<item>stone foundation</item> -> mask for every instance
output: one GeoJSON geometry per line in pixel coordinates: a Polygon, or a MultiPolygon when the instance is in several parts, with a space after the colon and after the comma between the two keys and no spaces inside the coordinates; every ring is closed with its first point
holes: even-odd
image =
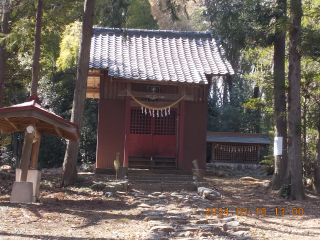
{"type": "Polygon", "coordinates": [[[213,171],[214,174],[222,177],[225,176],[250,176],[255,177],[262,176],[266,176],[266,171],[265,166],[264,166],[260,164],[252,164],[232,163],[223,163],[214,162],[210,163],[207,163],[207,171],[213,171]]]}

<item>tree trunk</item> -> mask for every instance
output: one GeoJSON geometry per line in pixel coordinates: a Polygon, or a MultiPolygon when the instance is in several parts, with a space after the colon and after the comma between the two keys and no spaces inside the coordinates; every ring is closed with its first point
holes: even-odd
{"type": "MultiPolygon", "coordinates": [[[[84,108],[86,88],[86,84],[88,72],[90,51],[90,46],[92,34],[93,21],[94,11],[94,0],[86,0],[84,4],[84,15],[82,27],[82,35],[81,39],[79,56],[78,61],[77,74],[77,78],[76,85],[74,93],[73,105],[71,117],[71,122],[76,123],[81,130],[82,124],[82,120],[84,108]]],[[[75,182],[77,177],[76,166],[78,154],[79,144],[68,140],[63,166],[63,171],[61,181],[61,186],[67,186],[75,182]]]]}
{"type": "MultiPolygon", "coordinates": [[[[0,108],[2,108],[3,107],[4,93],[5,73],[6,55],[6,48],[5,39],[4,41],[1,45],[0,43],[0,108]]],[[[1,31],[3,34],[7,34],[8,32],[8,23],[9,11],[8,7],[9,3],[9,0],[3,0],[2,3],[2,22],[1,31]]]]}
{"type": "Polygon", "coordinates": [[[38,0],[38,4],[36,18],[35,36],[34,51],[33,61],[32,74],[32,78],[31,89],[30,96],[37,95],[38,82],[39,76],[39,70],[40,50],[40,46],[41,32],[42,14],[43,4],[43,0],[38,0]]]}
{"type": "Polygon", "coordinates": [[[289,58],[289,81],[288,104],[288,125],[289,129],[288,148],[288,154],[290,173],[291,189],[290,198],[293,200],[300,200],[305,199],[305,197],[302,179],[302,165],[301,142],[301,115],[300,92],[300,86],[301,58],[299,52],[298,52],[301,45],[301,21],[302,13],[301,0],[291,0],[290,5],[291,18],[290,21],[290,35],[289,58]]]}
{"type": "Polygon", "coordinates": [[[217,97],[217,81],[218,81],[215,77],[212,82],[212,97],[215,98],[217,97]]]}
{"type": "MultiPolygon", "coordinates": [[[[286,33],[282,30],[280,26],[276,24],[275,35],[276,33],[276,39],[274,45],[274,121],[275,137],[283,137],[283,144],[282,155],[275,156],[274,168],[275,166],[273,177],[271,183],[271,189],[276,190],[280,189],[281,185],[283,184],[286,173],[288,160],[287,157],[287,125],[286,112],[285,71],[285,45],[286,33]]],[[[277,0],[278,13],[277,16],[277,22],[286,16],[286,0],[277,0]]]]}
{"type": "MultiPolygon", "coordinates": [[[[34,50],[33,63],[32,74],[32,78],[30,96],[37,95],[38,82],[39,72],[40,48],[40,46],[41,28],[42,16],[43,0],[38,0],[37,12],[36,17],[35,37],[34,50]]],[[[21,169],[23,165],[25,168],[27,164],[29,170],[30,160],[30,156],[24,156],[26,153],[31,154],[32,150],[32,141],[30,146],[30,140],[27,136],[31,135],[26,132],[25,135],[22,156],[21,157],[21,169]],[[25,150],[24,148],[25,148],[30,147],[30,149],[25,150]]],[[[22,168],[22,175],[27,174],[23,177],[26,177],[28,172],[24,173],[22,168]]]]}
{"type": "MultiPolygon", "coordinates": [[[[320,192],[320,119],[318,122],[318,133],[317,146],[316,150],[317,158],[317,165],[315,166],[314,173],[313,185],[313,189],[318,195],[320,192]]],[[[320,106],[319,107],[320,109],[320,106]]]]}
{"type": "Polygon", "coordinates": [[[302,129],[303,130],[302,133],[303,138],[302,145],[303,146],[302,149],[303,155],[302,159],[303,165],[303,176],[305,177],[309,176],[309,172],[307,160],[307,115],[307,101],[305,96],[304,98],[303,105],[302,118],[303,122],[302,129]]]}

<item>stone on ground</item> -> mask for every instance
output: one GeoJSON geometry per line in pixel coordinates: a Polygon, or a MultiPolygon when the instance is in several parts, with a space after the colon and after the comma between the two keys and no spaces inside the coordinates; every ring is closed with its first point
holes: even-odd
{"type": "Polygon", "coordinates": [[[238,180],[243,181],[259,181],[259,179],[256,179],[252,177],[243,177],[238,180]]]}
{"type": "Polygon", "coordinates": [[[159,226],[155,226],[151,228],[151,231],[159,231],[170,232],[174,231],[174,228],[170,226],[165,225],[161,225],[159,226]]]}
{"type": "Polygon", "coordinates": [[[239,225],[239,222],[235,221],[230,221],[232,222],[228,222],[223,225],[223,227],[224,231],[236,229],[239,225]]]}

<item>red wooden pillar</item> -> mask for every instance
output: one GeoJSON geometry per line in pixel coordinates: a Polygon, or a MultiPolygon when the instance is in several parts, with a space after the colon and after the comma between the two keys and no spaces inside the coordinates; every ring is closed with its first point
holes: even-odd
{"type": "Polygon", "coordinates": [[[95,167],[98,168],[100,167],[99,164],[102,161],[98,158],[102,155],[98,153],[101,151],[99,143],[100,141],[100,137],[101,139],[103,135],[104,134],[100,132],[100,123],[101,125],[103,124],[101,120],[100,122],[101,115],[100,117],[100,112],[102,108],[101,104],[101,99],[105,99],[104,96],[105,89],[104,91],[105,85],[105,76],[107,76],[107,72],[105,71],[104,73],[100,72],[99,92],[99,96],[98,111],[98,123],[97,136],[96,155],[96,160],[95,167]]]}
{"type": "Polygon", "coordinates": [[[184,137],[184,130],[185,112],[185,100],[181,100],[180,103],[179,120],[179,133],[178,150],[178,168],[183,169],[183,155],[184,137]]]}
{"type": "Polygon", "coordinates": [[[128,167],[128,162],[129,152],[128,154],[129,146],[129,140],[130,128],[131,110],[130,106],[131,96],[127,96],[126,99],[126,111],[125,128],[124,153],[123,165],[124,167],[128,167]]]}

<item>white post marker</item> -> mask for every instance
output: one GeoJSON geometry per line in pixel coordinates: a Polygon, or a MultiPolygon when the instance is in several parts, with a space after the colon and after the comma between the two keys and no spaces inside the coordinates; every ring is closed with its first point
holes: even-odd
{"type": "Polygon", "coordinates": [[[274,137],[274,156],[281,155],[282,155],[283,138],[284,137],[274,137]]]}

